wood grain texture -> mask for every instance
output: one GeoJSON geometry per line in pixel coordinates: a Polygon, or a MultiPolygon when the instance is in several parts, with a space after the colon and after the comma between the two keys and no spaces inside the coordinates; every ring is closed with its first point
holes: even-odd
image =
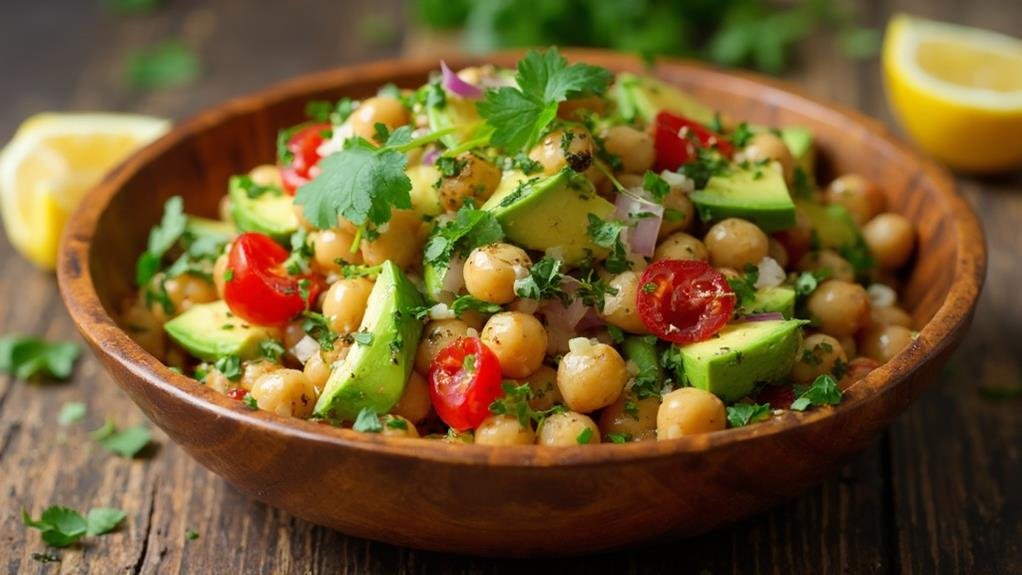
{"type": "MultiPolygon", "coordinates": [[[[990,273],[972,332],[940,379],[879,442],[820,487],[759,517],[705,536],[639,551],[571,560],[535,562],[489,561],[413,551],[351,538],[288,516],[242,495],[199,466],[157,431],[160,448],[150,459],[132,462],[113,458],[89,444],[82,430],[97,427],[108,413],[127,424],[145,420],[90,356],[82,362],[72,384],[34,387],[0,378],[0,572],[284,573],[487,573],[532,572],[831,573],[947,572],[1014,573],[1022,571],[1018,529],[1022,522],[1019,402],[991,403],[979,400],[977,387],[1019,382],[1022,314],[1017,298],[1022,176],[989,180],[958,179],[968,198],[980,211],[990,239],[990,273]],[[49,503],[121,506],[130,514],[120,533],[96,539],[80,550],[63,552],[62,567],[36,564],[29,554],[45,549],[35,532],[26,532],[17,516],[23,506],[37,512],[49,503]],[[67,400],[86,400],[90,408],[89,420],[60,443],[54,421],[60,405],[67,400]],[[189,528],[202,534],[195,542],[184,539],[189,528]]],[[[394,53],[388,48],[369,50],[339,34],[346,11],[399,11],[398,2],[288,2],[302,9],[293,11],[261,2],[257,11],[241,0],[171,1],[153,17],[114,18],[98,10],[98,3],[64,0],[5,7],[0,23],[0,71],[20,81],[0,93],[0,138],[7,139],[23,116],[46,109],[117,109],[183,117],[207,105],[299,73],[394,53]],[[121,52],[180,31],[196,11],[214,13],[218,40],[201,45],[204,58],[218,63],[197,88],[150,95],[133,93],[117,85],[121,52]],[[36,42],[40,28],[60,35],[61,42],[36,42]],[[25,44],[34,46],[33,58],[7,58],[25,44]]],[[[0,237],[0,332],[42,333],[52,337],[76,337],[49,276],[33,271],[0,237]]],[[[815,42],[800,57],[802,65],[792,78],[813,94],[858,107],[888,122],[875,64],[856,65],[839,58],[827,42],[815,42]]],[[[863,2],[871,22],[880,25],[892,11],[901,10],[982,25],[1019,35],[1020,5],[1006,0],[863,2]]]]}

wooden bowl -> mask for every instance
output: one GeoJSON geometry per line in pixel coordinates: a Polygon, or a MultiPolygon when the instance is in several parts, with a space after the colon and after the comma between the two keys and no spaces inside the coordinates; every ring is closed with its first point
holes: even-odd
{"type": "MultiPolygon", "coordinates": [[[[857,171],[883,186],[891,207],[918,225],[919,248],[902,296],[919,330],[918,338],[903,352],[850,389],[840,406],[791,414],[750,427],[668,441],[564,448],[462,446],[433,441],[383,438],[250,409],[170,370],[132,341],[113,318],[122,300],[133,294],[134,263],[167,198],[182,194],[188,212],[214,215],[229,176],[273,160],[276,130],[302,121],[306,100],[370,96],[383,82],[409,88],[423,83],[438,62],[404,60],[371,64],[307,76],[225,104],[184,123],[125,162],[88,195],[67,227],[58,266],[61,293],[80,331],[120,385],[150,418],[199,462],[251,496],[300,517],[352,535],[423,549],[492,556],[532,556],[588,553],[700,533],[754,514],[823,480],[867,444],[929,384],[967,330],[983,281],[986,257],[983,234],[970,206],[957,195],[947,174],[890,137],[879,123],[850,110],[819,102],[773,80],[745,73],[727,73],[682,61],[660,61],[653,72],[733,116],[768,125],[799,124],[814,130],[826,175],[857,171]]],[[[620,71],[642,71],[643,65],[633,57],[598,51],[567,51],[567,56],[620,71]]],[[[519,54],[500,54],[484,61],[511,66],[519,54]]],[[[456,68],[482,62],[482,58],[459,58],[449,62],[456,68]]]]}

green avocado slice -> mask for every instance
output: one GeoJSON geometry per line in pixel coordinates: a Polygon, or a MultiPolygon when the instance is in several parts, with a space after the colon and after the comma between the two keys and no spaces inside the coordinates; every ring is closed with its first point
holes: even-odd
{"type": "Polygon", "coordinates": [[[366,311],[358,333],[367,335],[358,337],[343,362],[335,366],[315,407],[314,414],[335,423],[353,422],[361,410],[368,408],[379,414],[387,413],[400,398],[411,371],[423,324],[414,316],[414,309],[423,304],[422,297],[396,264],[388,260],[383,264],[369,297],[366,311]]]}
{"type": "Polygon", "coordinates": [[[715,111],[692,96],[672,85],[653,77],[621,73],[611,90],[611,96],[616,102],[621,115],[629,119],[640,119],[647,123],[651,122],[660,111],[665,111],[685,117],[708,126],[714,121],[715,111]]]}
{"type": "Polygon", "coordinates": [[[293,206],[293,198],[281,191],[278,195],[271,192],[264,193],[254,198],[250,197],[241,184],[241,177],[231,177],[229,184],[229,195],[231,202],[231,216],[239,231],[262,233],[281,241],[285,240],[298,230],[298,223],[293,206]]]}
{"type": "Polygon", "coordinates": [[[796,294],[794,289],[784,286],[762,288],[756,291],[754,302],[748,306],[747,314],[774,313],[780,313],[787,319],[791,319],[794,313],[796,294]]]}
{"type": "Polygon", "coordinates": [[[734,217],[745,219],[756,224],[768,232],[787,229],[795,225],[795,207],[783,176],[775,165],[765,165],[744,167],[735,164],[725,173],[712,176],[704,189],[698,190],[690,195],[702,221],[711,221],[734,217]]]}
{"type": "Polygon", "coordinates": [[[515,186],[501,186],[481,208],[492,212],[500,223],[507,238],[513,242],[528,249],[539,251],[558,249],[565,264],[570,265],[580,262],[590,254],[599,255],[607,253],[605,248],[596,245],[588,235],[589,214],[593,214],[602,219],[608,219],[615,211],[615,206],[598,195],[590,181],[583,175],[566,168],[549,177],[519,180],[515,186]]]}
{"type": "Polygon", "coordinates": [[[725,401],[735,401],[747,395],[755,389],[757,383],[771,381],[785,377],[790,371],[802,338],[800,327],[808,322],[800,320],[772,320],[733,323],[726,326],[715,336],[707,340],[679,347],[686,379],[690,385],[713,393],[725,401]]]}
{"type": "Polygon", "coordinates": [[[172,319],[163,326],[170,338],[194,356],[205,361],[214,361],[222,356],[233,355],[243,359],[254,357],[259,353],[259,344],[263,341],[271,338],[273,333],[271,328],[250,325],[233,315],[223,299],[210,303],[192,305],[188,310],[172,319]]]}

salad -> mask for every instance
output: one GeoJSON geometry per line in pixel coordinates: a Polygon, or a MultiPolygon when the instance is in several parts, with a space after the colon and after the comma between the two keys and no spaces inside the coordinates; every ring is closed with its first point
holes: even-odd
{"type": "Polygon", "coordinates": [[[139,344],[177,370],[248,407],[381,435],[496,445],[572,445],[669,439],[765,422],[785,411],[826,408],[841,402],[843,390],[913,342],[913,319],[898,303],[899,272],[912,260],[916,233],[910,220],[886,210],[885,196],[875,183],[856,173],[821,182],[814,168],[814,135],[801,126],[760,126],[731,117],[654,78],[568,62],[554,49],[528,52],[513,70],[484,66],[452,71],[445,65],[417,90],[384,85],[374,97],[308,103],[308,121],[280,132],[276,161],[231,178],[218,220],[186,215],[180,196],[170,199],[137,264],[138,297],[125,304],[121,320],[139,344]]]}

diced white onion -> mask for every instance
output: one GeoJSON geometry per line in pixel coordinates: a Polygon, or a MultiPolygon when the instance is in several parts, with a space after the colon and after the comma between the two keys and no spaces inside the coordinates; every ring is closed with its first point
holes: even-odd
{"type": "Polygon", "coordinates": [[[584,337],[576,337],[570,339],[568,343],[569,350],[573,353],[580,354],[586,354],[590,352],[592,348],[599,341],[584,337]]]}
{"type": "Polygon", "coordinates": [[[436,320],[455,319],[456,316],[453,310],[448,307],[445,303],[437,303],[429,309],[429,318],[432,320],[436,320]]]}
{"type": "Polygon", "coordinates": [[[342,150],[345,142],[354,135],[353,129],[349,122],[345,121],[342,125],[333,127],[330,139],[324,141],[317,149],[317,154],[321,157],[326,157],[342,150]]]}
{"type": "Polygon", "coordinates": [[[764,257],[757,266],[758,272],[758,277],[755,286],[758,289],[777,287],[785,281],[786,277],[784,269],[779,265],[777,261],[770,257],[764,257]]]}
{"type": "Polygon", "coordinates": [[[870,300],[871,306],[875,308],[891,307],[897,303],[897,294],[895,290],[886,284],[878,283],[873,283],[867,289],[867,294],[870,300]]]}
{"type": "Polygon", "coordinates": [[[686,193],[690,193],[694,191],[695,187],[694,181],[683,174],[668,170],[663,170],[660,175],[661,178],[666,181],[671,188],[678,189],[686,193]]]}
{"type": "Polygon", "coordinates": [[[306,335],[301,339],[289,350],[292,356],[296,359],[303,365],[316,353],[320,350],[320,345],[315,339],[308,335],[306,335]]]}
{"type": "Polygon", "coordinates": [[[452,294],[458,294],[465,285],[464,278],[464,260],[456,254],[450,261],[442,282],[442,291],[452,294]]]}

